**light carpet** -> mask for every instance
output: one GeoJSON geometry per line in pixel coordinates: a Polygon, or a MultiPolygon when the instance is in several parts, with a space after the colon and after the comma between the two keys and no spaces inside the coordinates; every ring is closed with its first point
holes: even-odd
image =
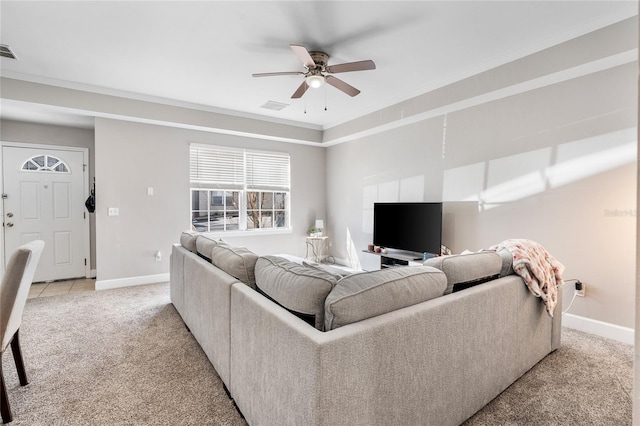
{"type": "Polygon", "coordinates": [[[168,284],[155,284],[112,290],[80,293],[28,300],[19,334],[30,385],[20,388],[11,353],[3,355],[3,366],[14,418],[12,426],[39,425],[246,425],[225,392],[221,380],[170,302],[168,284]]]}
{"type": "Polygon", "coordinates": [[[464,426],[494,425],[581,425],[623,426],[632,424],[633,346],[563,327],[561,347],[546,357],[465,423],[464,426]]]}
{"type": "MultiPolygon", "coordinates": [[[[169,301],[169,289],[167,283],[32,299],[28,300],[21,332],[21,341],[30,385],[20,388],[11,353],[4,353],[3,364],[14,420],[10,425],[242,425],[246,424],[225,392],[221,380],[169,301]]],[[[631,425],[631,404],[633,347],[564,328],[562,347],[547,357],[468,421],[464,425],[631,425]]]]}

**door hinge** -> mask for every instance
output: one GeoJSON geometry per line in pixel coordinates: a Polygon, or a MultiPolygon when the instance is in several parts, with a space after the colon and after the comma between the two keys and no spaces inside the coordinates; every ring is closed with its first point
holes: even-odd
{"type": "Polygon", "coordinates": [[[86,219],[86,212],[83,212],[83,219],[86,219]]]}
{"type": "Polygon", "coordinates": [[[87,264],[87,260],[85,257],[84,262],[85,267],[87,264]]]}
{"type": "Polygon", "coordinates": [[[86,171],[86,164],[83,164],[83,172],[86,171]]]}

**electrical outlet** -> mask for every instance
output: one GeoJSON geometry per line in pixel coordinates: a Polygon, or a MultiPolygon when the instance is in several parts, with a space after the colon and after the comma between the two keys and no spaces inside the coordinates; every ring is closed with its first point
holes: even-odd
{"type": "Polygon", "coordinates": [[[579,281],[576,281],[575,286],[575,292],[576,296],[583,297],[585,297],[586,287],[587,286],[583,283],[579,281]]]}

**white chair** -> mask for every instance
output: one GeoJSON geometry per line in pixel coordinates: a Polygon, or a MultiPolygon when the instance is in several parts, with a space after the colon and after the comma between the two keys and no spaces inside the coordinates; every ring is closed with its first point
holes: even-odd
{"type": "Polygon", "coordinates": [[[44,241],[36,240],[19,247],[11,256],[0,285],[0,387],[0,409],[3,424],[13,421],[2,369],[2,356],[10,343],[21,386],[26,386],[28,382],[20,348],[18,336],[24,309],[34,274],[44,246],[44,241]]]}

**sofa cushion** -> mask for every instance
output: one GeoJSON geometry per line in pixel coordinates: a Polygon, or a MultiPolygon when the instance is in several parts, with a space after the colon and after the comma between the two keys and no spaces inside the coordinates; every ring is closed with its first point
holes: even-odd
{"type": "Polygon", "coordinates": [[[291,262],[301,265],[305,262],[310,262],[305,259],[305,258],[288,254],[284,254],[278,253],[279,254],[274,254],[271,256],[275,256],[283,258],[291,262]]]}
{"type": "Polygon", "coordinates": [[[256,264],[256,283],[258,290],[280,305],[320,330],[323,330],[324,322],[324,309],[326,297],[336,285],[337,279],[335,275],[317,268],[306,267],[277,256],[264,256],[259,258],[256,264]]]}
{"type": "Polygon", "coordinates": [[[258,256],[254,253],[244,247],[234,247],[222,242],[216,242],[212,249],[212,262],[215,266],[244,283],[255,289],[256,288],[255,279],[255,266],[258,256]]]}
{"type": "Polygon", "coordinates": [[[180,237],[180,244],[186,249],[194,253],[197,253],[196,241],[199,235],[199,233],[195,231],[185,230],[187,231],[183,231],[180,237]]]}
{"type": "Polygon", "coordinates": [[[211,238],[204,235],[199,235],[196,240],[196,248],[197,254],[211,262],[212,259],[212,250],[218,243],[217,241],[211,238]]]}
{"type": "Polygon", "coordinates": [[[443,295],[447,285],[446,277],[443,272],[431,267],[417,266],[419,267],[399,267],[349,275],[338,282],[333,290],[327,297],[325,303],[325,331],[331,330],[352,323],[423,302],[443,295]]]}
{"type": "Polygon", "coordinates": [[[447,278],[447,287],[444,294],[447,294],[489,281],[499,277],[502,267],[502,259],[496,252],[491,251],[473,253],[447,256],[442,256],[429,259],[424,262],[424,266],[432,266],[444,272],[447,278]]]}
{"type": "Polygon", "coordinates": [[[331,267],[330,265],[318,264],[314,262],[310,263],[306,261],[303,261],[302,264],[305,267],[318,270],[321,270],[334,276],[338,280],[349,274],[337,268],[331,267]]]}
{"type": "Polygon", "coordinates": [[[504,277],[509,275],[514,274],[513,265],[513,255],[507,248],[503,247],[495,252],[501,257],[502,263],[502,267],[500,273],[500,277],[504,277]]]}

